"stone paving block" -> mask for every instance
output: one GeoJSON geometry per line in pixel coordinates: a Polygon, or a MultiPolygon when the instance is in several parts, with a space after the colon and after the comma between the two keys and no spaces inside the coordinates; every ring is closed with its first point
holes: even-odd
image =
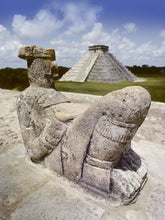
{"type": "Polygon", "coordinates": [[[39,189],[27,197],[23,202],[11,216],[11,220],[23,220],[21,219],[28,220],[55,220],[53,219],[60,220],[95,220],[100,219],[104,211],[102,208],[92,203],[90,203],[79,198],[79,197],[75,192],[71,190],[70,192],[66,191],[58,182],[49,181],[49,182],[39,189]]]}
{"type": "Polygon", "coordinates": [[[14,156],[25,158],[25,157],[29,157],[26,152],[25,147],[23,143],[23,141],[19,141],[21,142],[19,143],[15,146],[8,150],[8,153],[12,154],[14,156]]]}
{"type": "Polygon", "coordinates": [[[0,154],[0,176],[1,176],[7,172],[11,169],[19,164],[19,161],[18,160],[7,153],[2,153],[4,154],[0,154]]]}
{"type": "Polygon", "coordinates": [[[0,176],[0,211],[1,211],[5,214],[10,214],[16,207],[17,203],[18,203],[28,194],[39,187],[45,182],[47,177],[43,171],[39,169],[35,169],[35,168],[30,166],[27,164],[21,164],[21,166],[17,166],[0,176]]]}
{"type": "Polygon", "coordinates": [[[148,204],[145,210],[145,211],[147,215],[149,220],[151,219],[154,220],[164,220],[165,218],[165,186],[161,185],[158,185],[158,186],[154,188],[150,195],[148,202],[148,204]]]}
{"type": "Polygon", "coordinates": [[[0,220],[9,220],[9,216],[8,218],[6,215],[3,215],[5,214],[0,211],[0,220]]]}
{"type": "Polygon", "coordinates": [[[165,169],[165,160],[164,162],[165,154],[165,145],[155,143],[143,140],[142,139],[139,143],[135,143],[135,142],[132,143],[132,147],[138,155],[139,155],[144,158],[146,163],[147,163],[148,169],[149,174],[154,177],[162,180],[165,181],[165,177],[164,173],[165,169]]]}

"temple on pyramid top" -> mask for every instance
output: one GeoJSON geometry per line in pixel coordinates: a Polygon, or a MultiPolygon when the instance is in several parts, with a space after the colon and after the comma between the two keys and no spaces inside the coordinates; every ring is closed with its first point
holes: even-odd
{"type": "Polygon", "coordinates": [[[110,83],[122,81],[134,81],[138,78],[132,73],[120,62],[117,59],[112,53],[109,53],[109,47],[104,45],[92,45],[94,46],[89,46],[89,50],[87,54],[76,63],[69,71],[64,74],[60,81],[69,81],[82,82],[86,81],[101,82],[108,82],[110,83]]]}
{"type": "Polygon", "coordinates": [[[97,51],[98,52],[99,51],[108,52],[109,48],[108,46],[100,45],[95,45],[93,46],[89,46],[89,51],[96,52],[97,51]]]}

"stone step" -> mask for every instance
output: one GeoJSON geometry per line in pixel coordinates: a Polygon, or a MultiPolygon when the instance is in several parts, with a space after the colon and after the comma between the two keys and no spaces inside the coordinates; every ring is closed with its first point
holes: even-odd
{"type": "Polygon", "coordinates": [[[108,56],[106,57],[109,59],[114,61],[112,62],[115,62],[120,71],[124,74],[126,78],[132,80],[136,78],[137,77],[133,74],[120,62],[110,53],[107,53],[108,56]]]}
{"type": "Polygon", "coordinates": [[[109,82],[125,80],[132,80],[134,79],[134,75],[111,54],[106,52],[107,53],[103,53],[97,52],[93,53],[89,52],[75,65],[62,77],[60,81],[64,80],[68,81],[77,81],[82,82],[86,80],[90,80],[94,81],[94,78],[98,78],[95,80],[102,82],[100,81],[105,81],[105,80],[109,82]]]}
{"type": "Polygon", "coordinates": [[[88,53],[84,56],[84,57],[69,70],[60,80],[61,81],[65,80],[67,81],[71,81],[77,78],[77,80],[80,80],[81,82],[81,78],[83,74],[81,74],[81,73],[85,67],[86,65],[86,61],[87,63],[90,58],[90,55],[92,54],[88,53]]]}

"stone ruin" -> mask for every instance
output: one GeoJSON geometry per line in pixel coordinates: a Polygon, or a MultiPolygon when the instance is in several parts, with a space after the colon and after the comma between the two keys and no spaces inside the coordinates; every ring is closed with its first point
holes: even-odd
{"type": "Polygon", "coordinates": [[[72,67],[68,72],[64,74],[60,81],[71,81],[82,82],[86,81],[99,82],[106,82],[111,83],[123,81],[133,81],[137,80],[137,77],[132,73],[111,53],[109,53],[109,48],[108,46],[100,45],[95,45],[93,46],[89,46],[89,52],[72,67]]]}
{"type": "Polygon", "coordinates": [[[23,91],[17,101],[17,111],[23,139],[25,147],[29,156],[34,163],[41,163],[46,167],[74,182],[80,185],[87,191],[101,196],[110,201],[116,201],[119,205],[131,203],[136,197],[147,180],[147,168],[145,164],[144,159],[139,157],[131,148],[131,141],[137,130],[144,120],[147,114],[151,101],[149,93],[143,88],[139,86],[127,87],[118,91],[114,91],[104,96],[96,103],[82,103],[74,102],[58,91],[54,90],[54,77],[59,73],[55,59],[55,51],[52,49],[47,49],[36,46],[25,46],[19,49],[19,57],[27,60],[30,85],[27,89],[23,91]]]}

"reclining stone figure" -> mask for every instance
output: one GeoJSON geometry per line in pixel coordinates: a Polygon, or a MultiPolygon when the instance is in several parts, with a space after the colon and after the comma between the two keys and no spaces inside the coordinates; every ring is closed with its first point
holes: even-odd
{"type": "Polygon", "coordinates": [[[55,59],[55,51],[52,49],[48,49],[36,46],[26,46],[19,49],[19,57],[27,60],[30,85],[27,89],[23,91],[17,101],[17,109],[23,140],[28,154],[32,161],[37,163],[41,163],[50,169],[83,186],[94,192],[114,201],[116,200],[120,204],[127,204],[134,200],[146,181],[147,177],[147,169],[143,159],[138,156],[131,148],[131,141],[137,130],[144,120],[147,114],[151,101],[150,95],[144,88],[137,86],[127,87],[123,89],[109,93],[103,97],[96,103],[76,103],[70,100],[61,93],[54,89],[54,78],[59,73],[55,59]]]}

